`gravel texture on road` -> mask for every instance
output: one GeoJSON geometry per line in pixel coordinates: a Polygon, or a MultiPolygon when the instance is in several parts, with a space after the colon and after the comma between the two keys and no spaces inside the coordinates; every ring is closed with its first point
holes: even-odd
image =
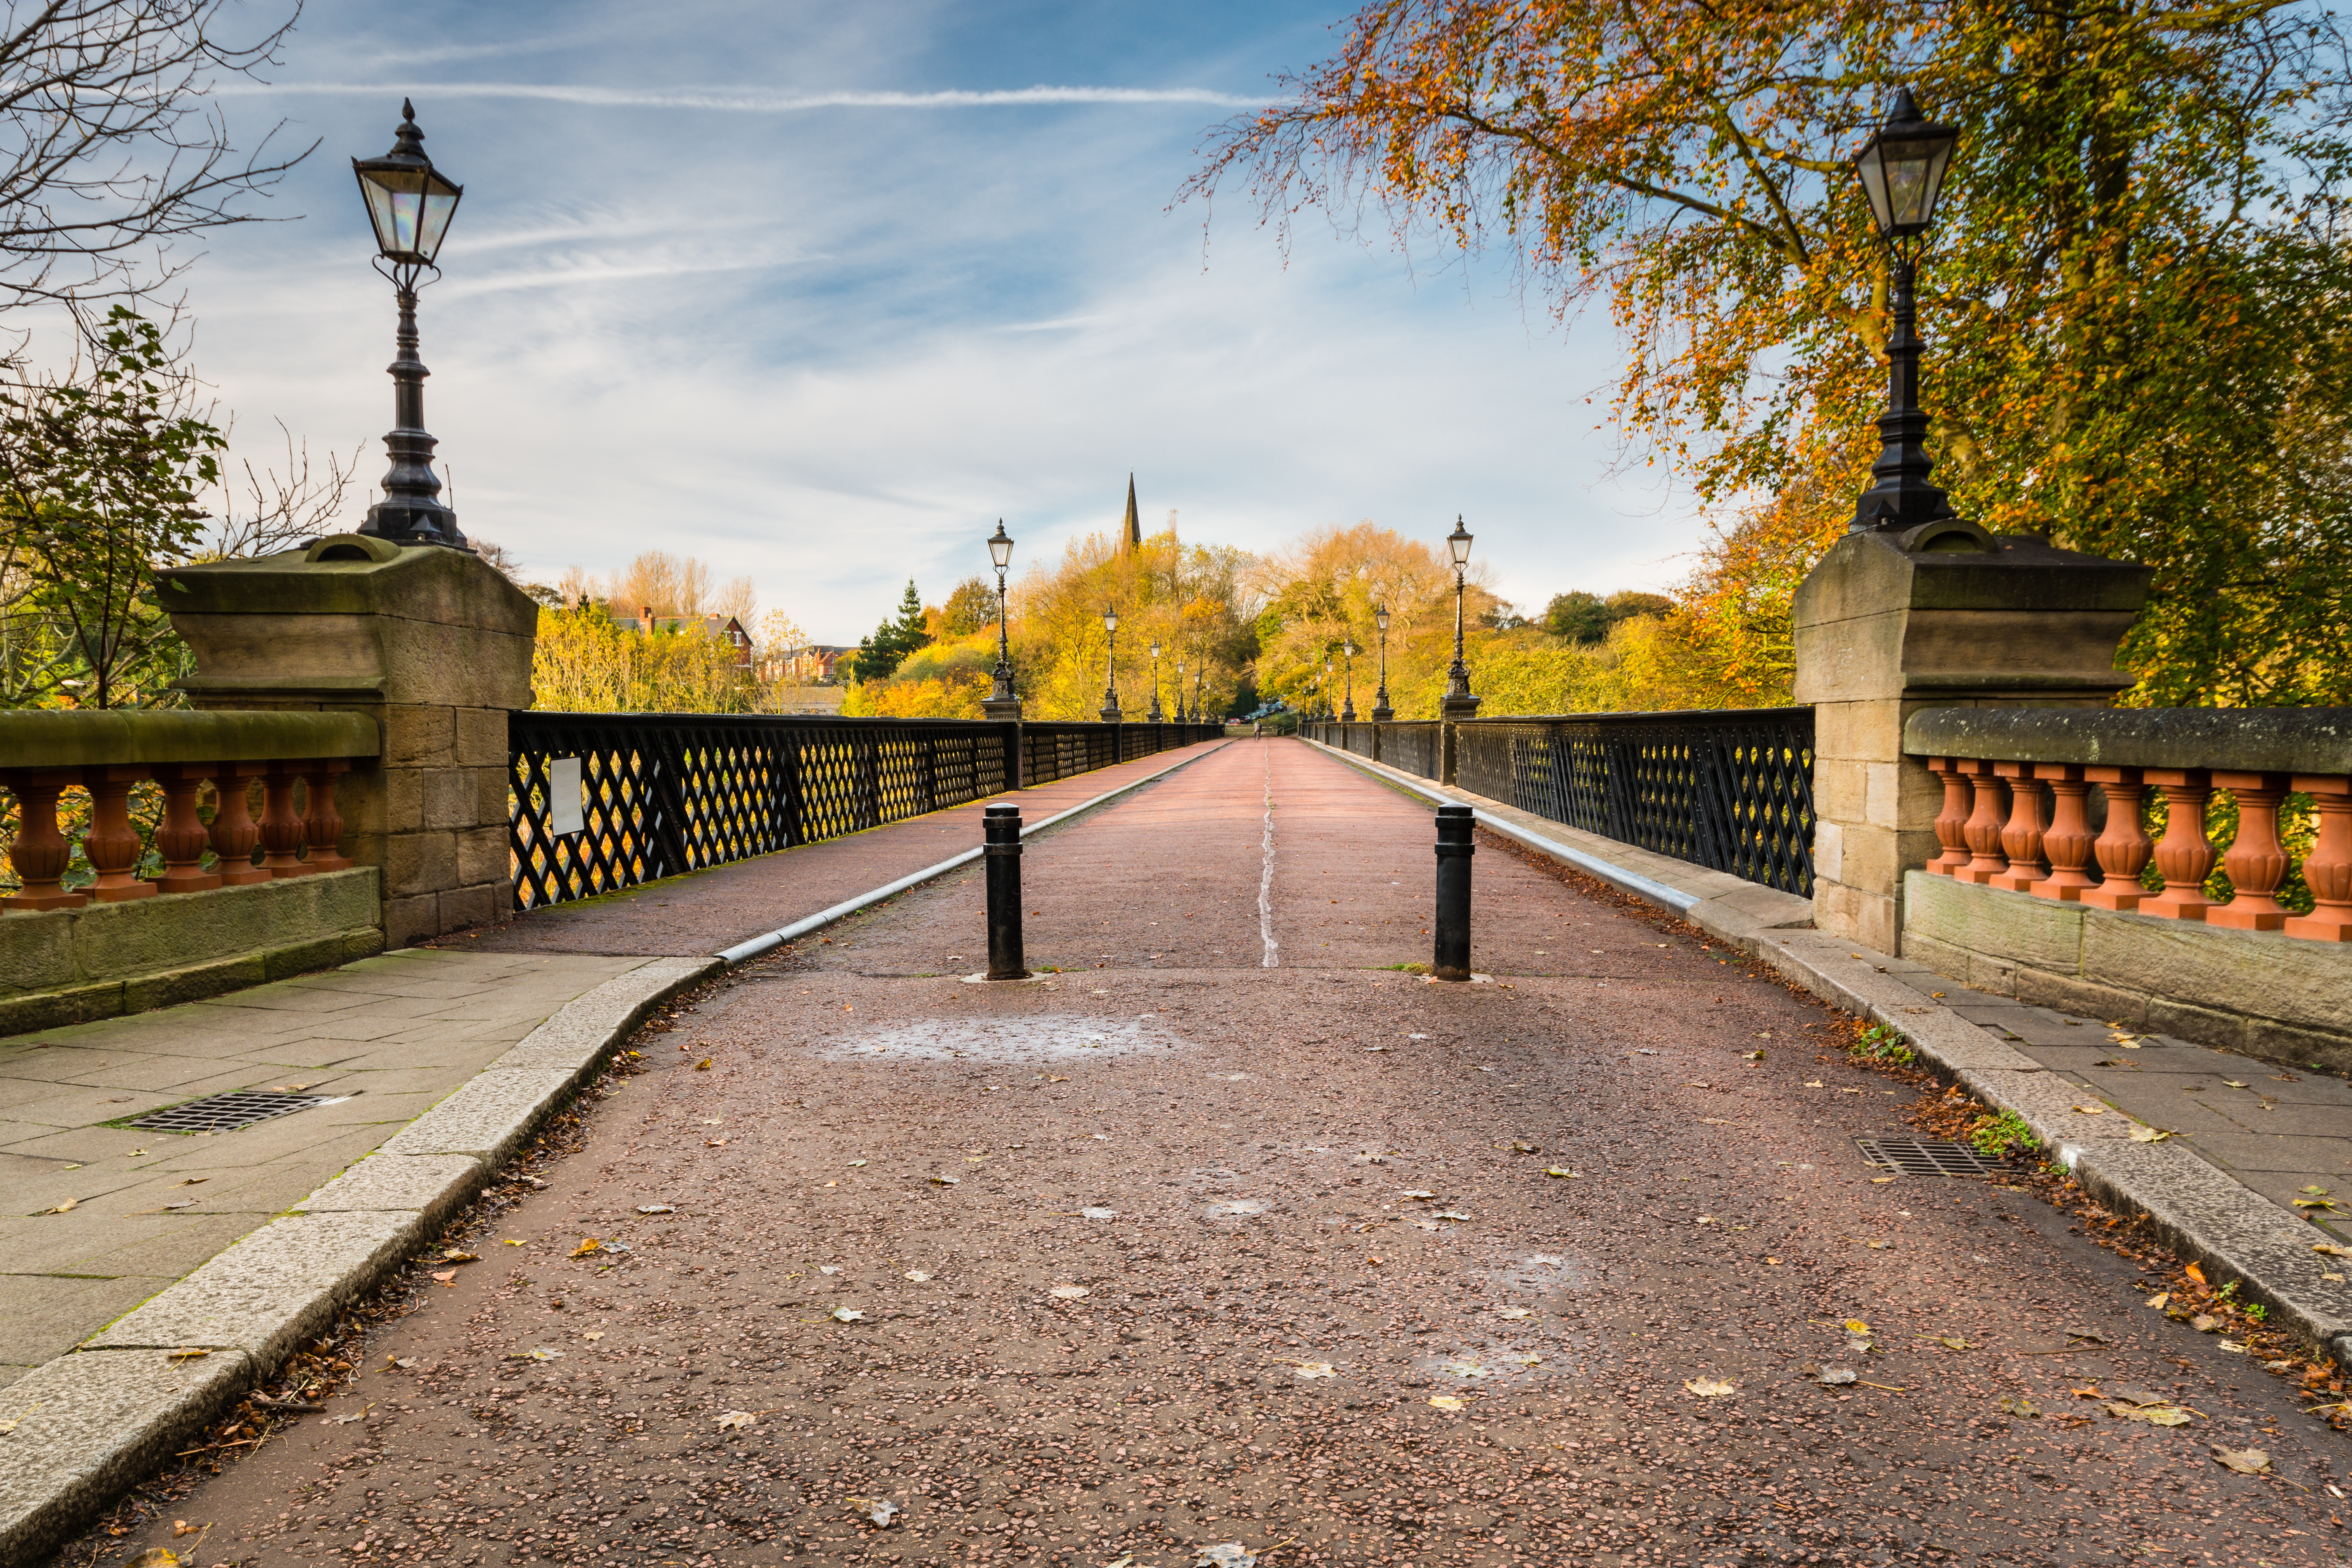
{"type": "Polygon", "coordinates": [[[2301,1563],[2341,1561],[2343,1441],[2298,1411],[2292,1389],[2140,1302],[2132,1265],[2069,1234],[2065,1215],[1996,1182],[1877,1177],[1853,1139],[1897,1129],[1905,1090],[1846,1060],[1844,1023],[1726,952],[1589,898],[1509,854],[1478,854],[1475,962],[1493,983],[1442,986],[1389,966],[1426,959],[1433,860],[1428,811],[1295,742],[1236,743],[1025,853],[1031,984],[982,985],[978,868],[910,893],[713,986],[587,1116],[585,1145],[544,1171],[546,1188],[453,1236],[472,1254],[368,1344],[349,1390],[171,1510],[203,1536],[134,1531],[119,1548],[177,1547],[192,1563],[715,1564],[788,1563],[1262,1564],[2301,1563]]]}

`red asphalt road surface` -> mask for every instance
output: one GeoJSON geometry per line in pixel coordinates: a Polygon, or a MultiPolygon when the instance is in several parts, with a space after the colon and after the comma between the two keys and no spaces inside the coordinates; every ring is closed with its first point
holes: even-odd
{"type": "Polygon", "coordinates": [[[364,1344],[355,1385],[314,1416],[172,1507],[210,1532],[191,1562],[247,1564],[1193,1564],[1227,1544],[1270,1568],[1320,1564],[2306,1563],[2342,1561],[2343,1441],[2299,1413],[2290,1387],[2139,1303],[2131,1265],[2069,1233],[2064,1215],[1991,1182],[1873,1177],[1852,1140],[1896,1126],[1890,1079],[1847,1064],[1832,1016],[1696,939],[1622,912],[1490,844],[1476,858],[1476,984],[1435,985],[1388,966],[1428,957],[1433,827],[1428,810],[1294,742],[1243,742],[1029,847],[1024,864],[1031,960],[1063,968],[1031,984],[978,985],[982,886],[976,868],[895,900],[720,984],[589,1113],[586,1145],[479,1207],[454,1237],[482,1256],[364,1344]],[[2170,1428],[2106,1413],[2126,1390],[2191,1413],[2170,1428]],[[2226,1471],[2213,1447],[2266,1450],[2272,1476],[2226,1471]],[[571,1257],[585,1237],[629,1248],[571,1257]]]}

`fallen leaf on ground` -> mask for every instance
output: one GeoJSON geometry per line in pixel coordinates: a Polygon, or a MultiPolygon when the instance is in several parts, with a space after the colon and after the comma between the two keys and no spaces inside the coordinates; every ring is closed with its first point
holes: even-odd
{"type": "Polygon", "coordinates": [[[2219,1317],[2208,1314],[2197,1314],[2189,1320],[2190,1327],[2200,1332],[2214,1332],[2224,1327],[2224,1320],[2219,1317]]]}
{"type": "Polygon", "coordinates": [[[373,1406],[373,1401],[357,1410],[344,1415],[324,1417],[326,1424],[341,1425],[355,1424],[364,1419],[373,1406]]]}
{"type": "Polygon", "coordinates": [[[868,1160],[859,1159],[848,1163],[848,1168],[862,1168],[869,1163],[868,1160]]]}
{"type": "Polygon", "coordinates": [[[1433,1191],[1419,1189],[1402,1191],[1401,1195],[1408,1199],[1422,1200],[1433,1199],[1436,1195],[1433,1191]]]}
{"type": "Polygon", "coordinates": [[[2236,1473],[2252,1476],[2270,1473],[2271,1457],[2266,1451],[2253,1449],[2232,1449],[2214,1445],[2211,1451],[2219,1463],[2236,1473]]]}
{"type": "Polygon", "coordinates": [[[1336,1377],[1336,1368],[1329,1363],[1302,1363],[1293,1368],[1294,1375],[1299,1379],[1308,1381],[1336,1377]]]}
{"type": "Polygon", "coordinates": [[[713,1059],[709,1058],[703,1058],[695,1064],[695,1071],[706,1071],[711,1069],[713,1063],[713,1059]]]}
{"type": "Polygon", "coordinates": [[[592,1342],[598,1341],[606,1336],[604,1331],[589,1331],[583,1332],[581,1337],[584,1341],[592,1342]]]}
{"type": "Polygon", "coordinates": [[[2299,1190],[2307,1194],[2317,1195],[2325,1195],[2331,1190],[2326,1188],[2314,1184],[2308,1184],[2299,1190]]]}
{"type": "Polygon", "coordinates": [[[1085,1298],[1092,1293],[1088,1288],[1074,1284],[1059,1284],[1049,1289],[1048,1294],[1055,1299],[1068,1300],[1085,1298]]]}
{"type": "Polygon", "coordinates": [[[1255,1568],[1258,1555],[1250,1552],[1238,1543],[1224,1543],[1200,1548],[1194,1568],[1255,1568]]]}
{"type": "Polygon", "coordinates": [[[421,1363],[419,1359],[415,1357],[387,1357],[388,1365],[404,1370],[412,1370],[421,1363]]]}
{"type": "Polygon", "coordinates": [[[479,1261],[478,1255],[457,1249],[451,1249],[444,1252],[439,1261],[455,1265],[479,1261]]]}
{"type": "Polygon", "coordinates": [[[1759,1048],[1741,1054],[1743,1059],[1759,1061],[1766,1059],[1766,1054],[1763,1049],[1759,1048]]]}
{"type": "Polygon", "coordinates": [[[129,1561],[125,1568],[178,1568],[183,1560],[169,1548],[156,1547],[142,1552],[129,1561]]]}
{"type": "Polygon", "coordinates": [[[184,1520],[174,1520],[173,1527],[173,1533],[174,1540],[188,1534],[200,1533],[202,1528],[192,1524],[184,1520]]]}
{"type": "Polygon", "coordinates": [[[1437,1219],[1454,1221],[1466,1221],[1473,1217],[1469,1213],[1447,1209],[1446,1211],[1437,1211],[1433,1216],[1437,1219]]]}
{"type": "Polygon", "coordinates": [[[515,1247],[521,1247],[528,1244],[525,1240],[512,1238],[505,1238],[501,1244],[515,1247]]]}
{"type": "Polygon", "coordinates": [[[855,1497],[845,1499],[846,1503],[865,1513],[868,1520],[878,1527],[887,1527],[902,1510],[900,1505],[889,1500],[870,1500],[855,1497]]]}
{"type": "Polygon", "coordinates": [[[672,1214],[676,1212],[673,1205],[656,1204],[638,1205],[635,1212],[649,1215],[672,1214]]]}
{"type": "Polygon", "coordinates": [[[68,1213],[78,1207],[78,1200],[67,1199],[53,1207],[39,1211],[33,1211],[33,1216],[68,1213]]]}
{"type": "Polygon", "coordinates": [[[1871,1184],[1884,1184],[1893,1182],[1897,1177],[1889,1175],[1871,1179],[1871,1184]]]}
{"type": "Polygon", "coordinates": [[[1465,1361],[1451,1361],[1442,1364],[1441,1370],[1454,1375],[1475,1379],[1490,1375],[1490,1370],[1475,1362],[1465,1361]]]}
{"type": "Polygon", "coordinates": [[[569,1254],[573,1258],[593,1255],[604,1250],[604,1244],[596,1237],[587,1237],[569,1254]]]}
{"type": "Polygon", "coordinates": [[[1581,1173],[1570,1170],[1556,1166],[1546,1168],[1543,1173],[1549,1177],[1576,1179],[1581,1173]]]}
{"type": "Polygon", "coordinates": [[[1118,1217],[1118,1211],[1110,1207],[1095,1206],[1083,1208],[1080,1212],[1082,1216],[1091,1219],[1107,1219],[1118,1217]]]}
{"type": "Polygon", "coordinates": [[[1821,1371],[1820,1381],[1823,1385],[1841,1386],[1854,1384],[1857,1380],[1857,1374],[1849,1369],[1826,1367],[1821,1371]]]}
{"type": "Polygon", "coordinates": [[[1507,1319],[1516,1320],[1527,1318],[1532,1315],[1532,1310],[1521,1307],[1507,1307],[1496,1310],[1496,1315],[1507,1319]]]}
{"type": "Polygon", "coordinates": [[[1737,1385],[1728,1382],[1712,1378],[1702,1377],[1697,1379],[1685,1381],[1684,1385],[1687,1391],[1701,1397],[1720,1397],[1737,1393],[1737,1385]]]}
{"type": "Polygon", "coordinates": [[[2037,1418],[2042,1412],[2028,1399],[2021,1396],[2001,1398],[1996,1402],[1997,1408],[2017,1418],[2037,1418]]]}
{"type": "Polygon", "coordinates": [[[1803,1087],[1819,1089],[1825,1086],[1819,1080],[1807,1080],[1803,1087]]]}
{"type": "Polygon", "coordinates": [[[2135,1142],[2150,1143],[2169,1139],[2172,1135],[2170,1131],[2160,1130],[2144,1123],[2135,1122],[2130,1129],[2130,1139],[2135,1142]]]}
{"type": "Polygon", "coordinates": [[[929,1179],[934,1184],[948,1185],[959,1184],[959,1178],[946,1174],[933,1174],[929,1179]]]}
{"type": "Polygon", "coordinates": [[[2218,1349],[2235,1353],[2246,1353],[2252,1348],[2246,1344],[2223,1339],[2217,1341],[2218,1349]]]}
{"type": "Polygon", "coordinates": [[[2068,1327],[2063,1331],[2070,1340],[2094,1344],[2103,1344],[2107,1342],[2105,1337],[2096,1331],[2083,1327],[2068,1327]]]}
{"type": "Polygon", "coordinates": [[[174,1361],[183,1361],[197,1359],[207,1356],[211,1353],[209,1350],[201,1348],[184,1348],[172,1352],[167,1359],[174,1361]]]}
{"type": "Polygon", "coordinates": [[[1432,1406],[1448,1410],[1460,1410],[1465,1407],[1465,1401],[1460,1397],[1448,1395],[1435,1395],[1430,1397],[1427,1402],[1432,1406]]]}
{"type": "Polygon", "coordinates": [[[1938,1342],[1946,1347],[1954,1350],[1966,1350],[1973,1347],[1962,1337],[1943,1337],[1938,1342]]]}
{"type": "Polygon", "coordinates": [[[820,1266],[819,1274],[825,1276],[835,1276],[842,1272],[842,1266],[820,1266]]]}
{"type": "Polygon", "coordinates": [[[2081,1387],[2070,1388],[2067,1392],[2075,1397],[2098,1398],[2107,1397],[2095,1385],[2081,1387]]]}
{"type": "Polygon", "coordinates": [[[2192,1418],[2189,1412],[2168,1405],[2136,1405],[2117,1403],[2108,1405],[2106,1408],[2110,1414],[2121,1418],[2143,1421],[2158,1426],[2175,1426],[2187,1425],[2192,1418]]]}
{"type": "Polygon", "coordinates": [[[2185,1267],[2184,1273],[2198,1284],[2204,1285],[2208,1283],[2206,1277],[2198,1264],[2192,1262],[2185,1267]]]}
{"type": "Polygon", "coordinates": [[[2224,1079],[2223,1082],[2226,1087],[2242,1089],[2249,1086],[2243,1081],[2224,1079]]]}
{"type": "Polygon", "coordinates": [[[201,1184],[209,1181],[209,1177],[199,1176],[184,1179],[179,1184],[187,1185],[201,1184]]]}
{"type": "Polygon", "coordinates": [[[837,1308],[830,1314],[834,1321],[844,1322],[852,1322],[863,1321],[865,1315],[862,1310],[847,1308],[837,1308]]]}
{"type": "Polygon", "coordinates": [[[2352,1248],[2330,1243],[2322,1243],[2313,1245],[2313,1250],[2317,1253],[2332,1257],[2346,1258],[2352,1258],[2352,1248]]]}
{"type": "Polygon", "coordinates": [[[932,1278],[930,1274],[922,1270],[907,1270],[903,1277],[914,1282],[927,1282],[932,1278]]]}
{"type": "Polygon", "coordinates": [[[433,1272],[430,1277],[436,1283],[453,1288],[456,1276],[456,1269],[433,1272]]]}
{"type": "Polygon", "coordinates": [[[2145,1304],[2149,1308],[2161,1310],[2166,1307],[2169,1300],[2169,1292],[2162,1292],[2147,1299],[2145,1304]]]}
{"type": "Polygon", "coordinates": [[[2092,1115],[2106,1114],[2107,1109],[2105,1105],[2091,1105],[2076,1104],[2071,1108],[2078,1113],[2092,1115]]]}
{"type": "Polygon", "coordinates": [[[718,1415],[716,1424],[721,1430],[749,1428],[756,1424],[756,1415],[740,1411],[729,1411],[718,1415]]]}

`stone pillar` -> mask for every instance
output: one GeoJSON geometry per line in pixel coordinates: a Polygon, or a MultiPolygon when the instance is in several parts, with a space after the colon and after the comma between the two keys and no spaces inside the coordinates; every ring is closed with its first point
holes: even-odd
{"type": "Polygon", "coordinates": [[[2106,706],[2132,679],[2114,667],[2114,653],[2146,601],[2152,569],[2054,548],[2037,536],[1993,537],[1973,523],[1947,519],[1902,531],[1851,532],[1832,548],[1801,585],[1794,602],[1795,699],[1814,707],[1814,917],[1816,927],[1890,954],[1900,952],[1903,875],[1939,855],[1936,823],[1946,792],[1925,761],[1904,753],[1904,721],[1920,708],[1974,706],[2106,706]]]}
{"type": "Polygon", "coordinates": [[[159,575],[160,599],[194,655],[198,672],[179,683],[198,709],[289,709],[367,712],[383,729],[381,765],[345,775],[334,795],[356,863],[383,868],[386,946],[393,947],[503,919],[510,912],[508,712],[528,706],[538,606],[483,560],[465,551],[347,534],[327,537],[292,553],[180,568],[159,575]]]}

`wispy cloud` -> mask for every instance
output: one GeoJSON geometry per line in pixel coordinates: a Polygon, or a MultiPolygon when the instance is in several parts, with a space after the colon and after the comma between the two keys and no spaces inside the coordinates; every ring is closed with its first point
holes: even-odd
{"type": "Polygon", "coordinates": [[[306,95],[520,99],[593,106],[695,110],[757,113],[790,113],[833,108],[941,109],[1095,104],[1114,105],[1181,104],[1242,108],[1260,107],[1272,100],[1197,88],[1144,89],[1042,85],[1020,89],[791,93],[730,89],[637,89],[582,85],[484,82],[412,84],[328,82],[255,82],[240,80],[215,84],[212,90],[218,96],[306,95]]]}

